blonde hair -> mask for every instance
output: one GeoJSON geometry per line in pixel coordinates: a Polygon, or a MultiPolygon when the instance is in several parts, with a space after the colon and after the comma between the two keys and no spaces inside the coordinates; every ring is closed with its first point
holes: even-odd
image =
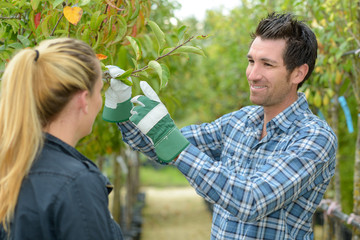
{"type": "Polygon", "coordinates": [[[25,49],[16,54],[6,67],[2,80],[0,100],[0,222],[7,231],[14,214],[22,182],[28,173],[37,155],[42,148],[44,140],[43,128],[49,124],[66,105],[75,93],[82,90],[87,90],[91,93],[100,73],[96,57],[91,47],[81,41],[68,38],[61,38],[43,41],[36,49],[25,49]]]}

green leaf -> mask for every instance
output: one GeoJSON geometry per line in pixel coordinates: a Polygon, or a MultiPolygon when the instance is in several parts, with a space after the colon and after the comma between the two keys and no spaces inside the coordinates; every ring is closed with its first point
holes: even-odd
{"type": "Polygon", "coordinates": [[[129,86],[133,86],[133,83],[129,80],[126,78],[122,79],[117,79],[123,82],[125,84],[129,86]]]}
{"type": "Polygon", "coordinates": [[[148,65],[149,67],[150,68],[154,70],[155,70],[155,71],[158,75],[160,79],[160,86],[162,86],[162,83],[163,71],[162,67],[157,61],[153,60],[151,61],[150,61],[148,65]]]}
{"type": "Polygon", "coordinates": [[[14,33],[18,33],[17,32],[19,29],[19,23],[18,25],[17,21],[10,19],[8,20],[3,21],[5,22],[5,23],[10,25],[11,26],[14,33]]]}
{"type": "Polygon", "coordinates": [[[114,25],[116,20],[116,16],[111,16],[109,20],[108,18],[107,24],[108,23],[107,29],[109,32],[108,36],[107,34],[107,39],[103,39],[103,42],[106,44],[113,41],[115,38],[117,34],[117,31],[112,28],[116,25],[114,25]]]}
{"type": "Polygon", "coordinates": [[[96,50],[99,46],[100,43],[103,38],[103,33],[104,35],[103,31],[98,31],[97,34],[97,38],[95,43],[95,38],[92,45],[93,46],[91,46],[93,50],[96,50]]]}
{"type": "Polygon", "coordinates": [[[131,58],[132,61],[134,65],[135,69],[139,68],[138,67],[138,64],[136,60],[137,59],[131,58]]]}
{"type": "Polygon", "coordinates": [[[116,79],[120,79],[118,80],[129,78],[133,71],[133,69],[131,68],[129,69],[122,74],[116,77],[116,79]]]}
{"type": "Polygon", "coordinates": [[[127,12],[126,17],[126,21],[130,20],[129,19],[132,15],[132,5],[130,0],[126,0],[126,2],[127,8],[126,6],[127,12]]]}
{"type": "Polygon", "coordinates": [[[159,45],[159,53],[162,50],[164,46],[166,41],[165,40],[165,35],[158,25],[154,22],[149,20],[148,23],[155,35],[159,45]]]}
{"type": "Polygon", "coordinates": [[[2,8],[6,9],[6,8],[10,9],[14,8],[13,4],[3,1],[1,1],[0,4],[0,8],[2,8]]]}
{"type": "Polygon", "coordinates": [[[136,0],[135,3],[135,12],[131,15],[130,20],[133,20],[138,17],[140,10],[140,5],[139,0],[136,0]]]}
{"type": "Polygon", "coordinates": [[[101,13],[100,11],[97,11],[93,13],[90,21],[90,29],[95,30],[97,28],[96,23],[97,25],[97,20],[99,17],[101,13]]]}
{"type": "Polygon", "coordinates": [[[107,15],[105,14],[101,14],[97,19],[95,27],[95,29],[99,30],[97,29],[99,29],[101,24],[107,17],[107,15]]]}
{"type": "Polygon", "coordinates": [[[30,11],[29,16],[29,25],[31,30],[34,31],[35,31],[34,15],[35,12],[34,11],[30,11]]]}
{"type": "Polygon", "coordinates": [[[81,35],[81,39],[85,42],[89,42],[90,34],[89,28],[85,28],[81,35]]]}
{"type": "MultiPolygon", "coordinates": [[[[195,54],[203,56],[205,56],[203,50],[197,47],[189,46],[182,46],[178,48],[173,52],[169,55],[172,55],[184,53],[188,53],[195,54]]],[[[162,53],[162,55],[168,54],[174,48],[166,48],[162,53]]]]}
{"type": "Polygon", "coordinates": [[[100,64],[102,72],[108,71],[108,67],[107,69],[104,63],[100,61],[100,64]]]}
{"type": "Polygon", "coordinates": [[[17,39],[20,40],[20,41],[24,47],[29,47],[31,45],[31,41],[26,37],[22,35],[17,35],[17,39]]]}
{"type": "Polygon", "coordinates": [[[179,41],[181,41],[183,39],[184,35],[185,31],[186,33],[187,27],[184,25],[182,25],[177,31],[177,36],[179,41]]]}
{"type": "Polygon", "coordinates": [[[166,66],[168,65],[162,64],[161,63],[162,71],[162,76],[160,84],[160,89],[164,88],[167,85],[169,77],[170,77],[170,72],[168,67],[166,66]]]}
{"type": "Polygon", "coordinates": [[[206,39],[210,37],[210,35],[200,35],[195,38],[198,39],[202,40],[206,39]]]}
{"type": "Polygon", "coordinates": [[[37,10],[38,6],[41,1],[42,0],[31,0],[31,5],[33,10],[37,10]]]}
{"type": "Polygon", "coordinates": [[[53,9],[54,9],[65,0],[55,0],[53,3],[53,9]]]}
{"type": "Polygon", "coordinates": [[[90,0],[81,0],[79,4],[79,6],[84,6],[90,3],[92,1],[90,0]]]}
{"type": "Polygon", "coordinates": [[[127,30],[127,25],[126,21],[124,17],[120,15],[115,16],[117,17],[116,25],[117,27],[117,36],[114,42],[117,42],[122,40],[126,34],[127,30]]]}
{"type": "Polygon", "coordinates": [[[18,42],[14,42],[14,43],[9,44],[8,47],[16,49],[22,49],[23,47],[23,45],[22,44],[18,42]]]}
{"type": "Polygon", "coordinates": [[[49,18],[50,20],[51,15],[46,16],[43,20],[42,19],[41,26],[42,33],[45,37],[49,37],[50,35],[48,24],[49,18]]]}
{"type": "Polygon", "coordinates": [[[135,74],[141,76],[145,78],[149,78],[149,74],[145,71],[140,71],[142,72],[138,72],[135,74]]]}
{"type": "Polygon", "coordinates": [[[141,46],[139,42],[134,38],[130,36],[126,36],[126,37],[130,43],[136,55],[136,59],[137,61],[141,59],[142,55],[141,46]]]}

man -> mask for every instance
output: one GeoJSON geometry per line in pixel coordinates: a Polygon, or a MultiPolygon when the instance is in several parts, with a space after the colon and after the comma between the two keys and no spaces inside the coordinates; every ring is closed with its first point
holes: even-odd
{"type": "MultiPolygon", "coordinates": [[[[185,127],[179,131],[171,119],[165,107],[152,89],[144,81],[140,84],[145,96],[138,96],[130,100],[137,104],[128,115],[131,121],[109,119],[117,122],[122,132],[124,140],[135,150],[141,151],[153,159],[164,164],[172,164],[180,170],[199,194],[214,205],[211,239],[313,239],[312,217],[334,173],[337,139],[330,127],[311,112],[303,93],[296,92],[306,79],[307,80],[313,71],[317,55],[317,42],[314,33],[302,22],[298,21],[290,14],[279,14],[273,13],[260,22],[255,32],[247,57],[249,62],[246,73],[250,88],[250,100],[257,106],[249,106],[223,116],[213,122],[185,127]]],[[[112,112],[125,112],[113,107],[112,112]]],[[[132,105],[129,98],[125,103],[132,105]]]]}

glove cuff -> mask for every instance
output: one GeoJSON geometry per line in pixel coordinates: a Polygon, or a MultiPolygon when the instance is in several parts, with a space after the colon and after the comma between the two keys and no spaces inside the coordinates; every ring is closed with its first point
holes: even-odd
{"type": "Polygon", "coordinates": [[[133,105],[131,101],[131,96],[129,99],[124,102],[118,103],[116,108],[115,109],[109,108],[106,106],[105,105],[103,111],[102,116],[103,120],[110,122],[123,122],[129,120],[129,119],[131,115],[130,110],[132,109],[133,105]]]}
{"type": "Polygon", "coordinates": [[[168,163],[175,159],[189,144],[189,142],[181,133],[179,129],[175,127],[175,128],[171,131],[157,143],[154,147],[155,147],[155,151],[157,155],[160,162],[161,163],[168,163]]]}

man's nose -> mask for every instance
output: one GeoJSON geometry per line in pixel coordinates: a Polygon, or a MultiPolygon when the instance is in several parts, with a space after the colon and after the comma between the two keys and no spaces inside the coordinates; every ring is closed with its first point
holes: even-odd
{"type": "Polygon", "coordinates": [[[247,71],[247,76],[248,80],[252,80],[252,81],[261,79],[261,72],[258,66],[259,65],[254,64],[253,65],[249,65],[247,71]]]}

